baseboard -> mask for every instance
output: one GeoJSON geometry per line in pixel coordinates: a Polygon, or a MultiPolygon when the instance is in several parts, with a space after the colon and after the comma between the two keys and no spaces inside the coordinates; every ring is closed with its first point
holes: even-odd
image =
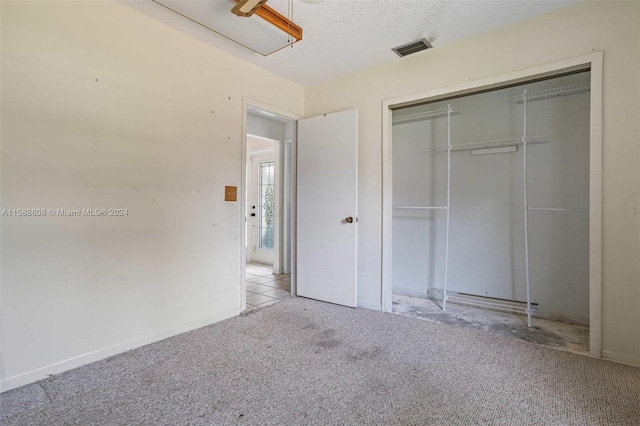
{"type": "Polygon", "coordinates": [[[632,356],[603,350],[602,353],[602,357],[607,360],[613,361],[637,367],[640,367],[640,357],[636,357],[632,356]]]}
{"type": "Polygon", "coordinates": [[[57,374],[137,348],[149,344],[180,334],[206,326],[239,315],[241,311],[239,307],[222,313],[186,323],[174,328],[142,338],[133,340],[85,354],[24,373],[0,380],[0,392],[5,392],[46,378],[52,375],[57,374]]]}
{"type": "Polygon", "coordinates": [[[362,308],[374,310],[381,311],[382,309],[381,305],[377,304],[370,303],[368,302],[358,301],[357,303],[357,307],[360,308],[362,308]]]}

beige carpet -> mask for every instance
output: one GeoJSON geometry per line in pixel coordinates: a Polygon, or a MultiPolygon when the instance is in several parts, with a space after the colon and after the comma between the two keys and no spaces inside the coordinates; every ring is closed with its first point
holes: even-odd
{"type": "Polygon", "coordinates": [[[248,316],[235,318],[101,361],[1,395],[0,423],[9,425],[421,425],[640,425],[640,369],[567,353],[478,331],[361,309],[351,309],[298,298],[270,306],[248,316]]]}

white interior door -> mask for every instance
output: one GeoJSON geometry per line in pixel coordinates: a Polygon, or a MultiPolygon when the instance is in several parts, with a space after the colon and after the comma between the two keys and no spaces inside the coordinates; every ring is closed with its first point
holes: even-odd
{"type": "Polygon", "coordinates": [[[297,295],[347,306],[355,307],[357,303],[357,149],[357,109],[345,111],[304,119],[298,121],[297,176],[297,295]]]}

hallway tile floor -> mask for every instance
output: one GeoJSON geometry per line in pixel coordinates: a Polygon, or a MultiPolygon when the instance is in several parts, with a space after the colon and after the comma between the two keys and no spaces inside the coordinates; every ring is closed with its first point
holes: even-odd
{"type": "Polygon", "coordinates": [[[291,297],[290,274],[272,274],[272,266],[253,263],[247,263],[246,268],[247,293],[246,294],[246,307],[247,311],[252,311],[274,304],[291,297]]]}

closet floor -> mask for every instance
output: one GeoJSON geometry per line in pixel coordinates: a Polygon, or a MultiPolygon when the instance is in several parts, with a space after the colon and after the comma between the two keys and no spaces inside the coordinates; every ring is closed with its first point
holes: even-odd
{"type": "Polygon", "coordinates": [[[589,327],[542,319],[532,318],[532,328],[527,327],[527,320],[526,316],[471,307],[447,302],[447,311],[443,311],[437,303],[430,299],[393,294],[393,313],[416,317],[444,324],[477,329],[482,331],[527,341],[545,346],[578,353],[589,353],[589,327]]]}

